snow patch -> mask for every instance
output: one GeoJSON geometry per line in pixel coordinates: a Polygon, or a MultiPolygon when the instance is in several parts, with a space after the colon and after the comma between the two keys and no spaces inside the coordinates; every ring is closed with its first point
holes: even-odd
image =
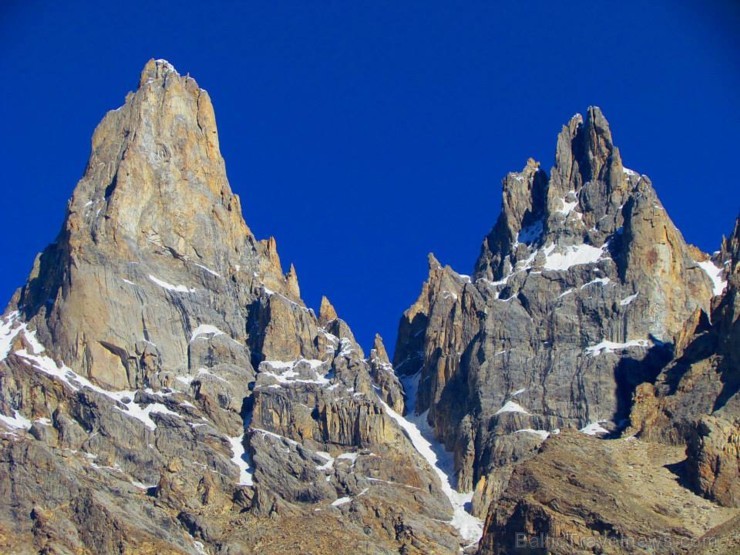
{"type": "Polygon", "coordinates": [[[358,457],[358,453],[343,453],[337,457],[337,460],[349,460],[353,466],[358,457]]]}
{"type": "Polygon", "coordinates": [[[149,279],[157,285],[167,290],[175,292],[184,293],[193,293],[197,291],[195,289],[189,288],[183,285],[174,285],[160,279],[150,274],[148,275],[149,279]]]}
{"type": "Polygon", "coordinates": [[[258,370],[260,374],[271,377],[282,384],[297,383],[303,383],[323,385],[330,385],[332,373],[331,371],[323,375],[317,371],[324,363],[324,361],[313,359],[299,359],[291,361],[268,360],[260,363],[258,370]],[[302,373],[297,370],[301,365],[307,365],[310,370],[310,374],[314,377],[301,377],[302,373]]]}
{"type": "Polygon", "coordinates": [[[253,470],[251,470],[247,460],[245,449],[243,445],[244,433],[240,436],[228,437],[233,455],[231,460],[239,469],[239,479],[236,485],[253,486],[253,470]]]}
{"type": "Polygon", "coordinates": [[[321,451],[317,451],[315,454],[326,461],[324,464],[316,466],[316,470],[321,471],[328,471],[332,470],[335,460],[328,452],[321,451]]]}
{"type": "Polygon", "coordinates": [[[604,340],[597,344],[586,348],[585,352],[593,356],[597,356],[604,353],[612,353],[618,350],[622,350],[630,348],[647,348],[651,343],[647,340],[632,340],[622,343],[620,343],[604,340]]]}
{"type": "Polygon", "coordinates": [[[157,486],[157,484],[146,484],[135,480],[131,480],[132,485],[133,485],[138,488],[144,490],[148,490],[152,488],[157,486]]]}
{"type": "Polygon", "coordinates": [[[626,306],[633,302],[637,297],[638,297],[639,293],[635,293],[635,294],[629,296],[625,298],[620,301],[620,306],[626,306]]]}
{"type": "Polygon", "coordinates": [[[141,421],[148,429],[154,431],[157,427],[156,423],[151,419],[150,414],[156,413],[173,415],[180,418],[179,414],[169,409],[164,405],[160,403],[151,403],[143,407],[132,401],[124,404],[127,410],[124,410],[117,406],[113,408],[141,421]]]}
{"type": "Polygon", "coordinates": [[[351,340],[344,337],[340,339],[340,351],[338,356],[349,356],[354,350],[351,340]]]}
{"type": "MultiPolygon", "coordinates": [[[[454,471],[454,455],[446,451],[443,446],[437,443],[433,444],[427,437],[433,437],[433,433],[426,420],[427,412],[417,415],[410,414],[406,417],[395,412],[378,396],[379,401],[388,415],[404,430],[414,447],[436,472],[440,480],[443,492],[452,505],[454,512],[450,524],[458,530],[463,539],[472,545],[479,541],[483,533],[483,521],[473,516],[466,511],[466,506],[470,504],[472,500],[473,492],[462,493],[457,491],[453,488],[450,476],[454,471]]],[[[406,377],[403,381],[404,389],[407,394],[407,406],[414,407],[418,384],[421,373],[406,377]]]]}
{"type": "Polygon", "coordinates": [[[204,270],[212,275],[216,277],[222,278],[222,275],[219,273],[204,265],[203,265],[196,263],[194,265],[204,270]]]}
{"type": "Polygon", "coordinates": [[[596,278],[592,280],[581,286],[581,289],[585,288],[591,285],[606,285],[610,283],[610,278],[606,277],[602,278],[596,278]]]}
{"type": "Polygon", "coordinates": [[[346,496],[337,499],[331,503],[331,506],[336,507],[349,503],[352,501],[352,497],[346,497],[346,496]]]}
{"type": "Polygon", "coordinates": [[[574,266],[594,263],[600,260],[606,251],[607,245],[598,248],[585,244],[570,246],[564,248],[562,253],[554,252],[556,245],[551,245],[545,249],[546,260],[544,266],[546,270],[564,271],[574,266]]]}
{"type": "Polygon", "coordinates": [[[550,436],[550,432],[543,430],[537,430],[530,428],[523,429],[517,430],[513,433],[528,433],[538,435],[541,439],[545,440],[550,436]]]}
{"type": "Polygon", "coordinates": [[[727,287],[727,281],[723,277],[723,269],[715,265],[713,261],[708,260],[703,262],[697,262],[698,266],[701,267],[711,280],[713,284],[713,295],[716,296],[721,295],[727,287]]]}
{"type": "Polygon", "coordinates": [[[505,403],[494,415],[500,415],[500,414],[513,412],[514,413],[530,414],[529,412],[516,402],[510,400],[505,403]]]}
{"type": "Polygon", "coordinates": [[[217,336],[220,335],[225,335],[225,333],[215,326],[207,324],[201,324],[192,332],[190,342],[192,342],[196,339],[202,336],[207,335],[217,336]]]}
{"type": "Polygon", "coordinates": [[[268,297],[276,296],[290,305],[303,311],[308,312],[313,314],[313,310],[299,304],[282,294],[274,291],[262,285],[262,289],[268,297]]]}
{"type": "Polygon", "coordinates": [[[577,196],[575,190],[567,191],[565,198],[560,199],[564,206],[556,211],[565,216],[569,215],[575,208],[578,204],[577,196]],[[571,202],[567,200],[568,196],[577,199],[571,202]]]}
{"type": "Polygon", "coordinates": [[[267,437],[270,437],[285,442],[294,447],[298,446],[300,444],[296,441],[291,439],[273,432],[264,429],[258,428],[253,428],[253,431],[261,434],[267,437]]]}
{"type": "Polygon", "coordinates": [[[20,350],[15,353],[30,362],[34,368],[50,376],[57,378],[74,391],[84,388],[88,388],[124,406],[125,410],[117,405],[113,407],[126,415],[139,420],[150,430],[156,429],[156,424],[150,417],[151,413],[169,414],[180,418],[179,414],[169,409],[162,403],[151,403],[143,407],[133,401],[136,392],[127,390],[113,391],[106,390],[94,384],[84,377],[79,375],[64,365],[58,366],[55,361],[48,357],[36,354],[45,350],[35,337],[35,332],[27,332],[24,325],[23,330],[24,336],[36,353],[30,353],[25,349],[20,350]]]}
{"type": "Polygon", "coordinates": [[[170,72],[172,72],[179,76],[180,75],[171,63],[165,59],[158,59],[154,61],[158,64],[165,66],[166,69],[170,72]]]}
{"type": "Polygon", "coordinates": [[[0,421],[9,427],[15,430],[26,430],[30,429],[32,425],[31,421],[26,418],[16,410],[14,410],[14,416],[12,417],[7,416],[0,413],[0,421]]]}
{"type": "Polygon", "coordinates": [[[189,386],[195,378],[194,376],[178,376],[177,375],[176,380],[184,384],[189,386]]]}
{"type": "Polygon", "coordinates": [[[0,321],[0,360],[4,360],[9,353],[16,336],[23,330],[25,330],[25,324],[18,324],[19,313],[16,311],[11,313],[5,318],[0,321]]]}
{"type": "Polygon", "coordinates": [[[602,420],[597,422],[591,423],[586,426],[579,431],[583,433],[592,436],[603,434],[607,434],[610,432],[603,427],[599,424],[606,422],[607,421],[602,420]]]}

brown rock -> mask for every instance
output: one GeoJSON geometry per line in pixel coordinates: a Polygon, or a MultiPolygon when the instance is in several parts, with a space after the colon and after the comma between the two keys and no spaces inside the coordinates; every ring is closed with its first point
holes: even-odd
{"type": "Polygon", "coordinates": [[[337,319],[338,317],[337,313],[333,306],[330,302],[326,296],[322,296],[320,307],[319,316],[319,321],[321,325],[325,325],[332,321],[337,319]]]}
{"type": "Polygon", "coordinates": [[[513,554],[529,547],[531,553],[571,554],[576,553],[692,553],[698,541],[710,530],[736,517],[738,510],[721,508],[681,487],[669,469],[683,458],[682,449],[628,439],[602,441],[573,432],[565,431],[545,442],[538,456],[516,467],[506,489],[496,505],[491,507],[479,553],[513,554]]]}

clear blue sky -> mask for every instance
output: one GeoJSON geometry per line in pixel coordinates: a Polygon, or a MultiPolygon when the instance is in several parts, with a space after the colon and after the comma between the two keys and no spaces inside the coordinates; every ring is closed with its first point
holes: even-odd
{"type": "Polygon", "coordinates": [[[740,10],[734,1],[566,2],[454,1],[217,1],[127,2],[2,0],[0,4],[0,154],[2,211],[0,300],[3,304],[24,281],[35,254],[57,235],[68,199],[86,164],[92,131],[106,111],[121,104],[149,57],[167,58],[183,73],[189,72],[213,97],[231,187],[241,196],[247,222],[259,238],[274,235],[285,267],[294,261],[306,303],[316,308],[321,294],[327,294],[367,348],[376,329],[392,344],[401,312],[414,300],[426,275],[426,254],[431,251],[463,274],[471,271],[480,243],[500,212],[500,180],[507,171],[521,169],[530,155],[551,167],[557,132],[572,114],[594,104],[603,108],[627,166],[651,176],[661,198],[686,238],[705,250],[715,250],[740,209],[737,180],[740,121],[740,10]]]}

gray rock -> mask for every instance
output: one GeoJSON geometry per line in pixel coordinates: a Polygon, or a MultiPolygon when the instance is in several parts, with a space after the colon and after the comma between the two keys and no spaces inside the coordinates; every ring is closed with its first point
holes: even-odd
{"type": "Polygon", "coordinates": [[[394,367],[405,382],[418,383],[417,404],[406,409],[425,413],[439,440],[455,453],[459,487],[466,491],[477,487],[477,512],[484,515],[491,500],[484,478],[490,474],[507,475],[498,469],[532,454],[531,443],[540,435],[562,428],[579,429],[597,422],[612,431],[622,428],[629,416],[632,393],[641,382],[652,381],[671,358],[685,322],[697,309],[709,310],[713,284],[698,263],[708,257],[686,244],[660,204],[647,177],[624,168],[607,123],[598,108],[589,108],[586,119],[577,114],[559,134],[554,167],[549,176],[531,159],[521,172],[508,174],[503,181],[502,213],[485,240],[472,277],[462,276],[430,256],[430,274],[417,301],[401,318],[394,367]]]}

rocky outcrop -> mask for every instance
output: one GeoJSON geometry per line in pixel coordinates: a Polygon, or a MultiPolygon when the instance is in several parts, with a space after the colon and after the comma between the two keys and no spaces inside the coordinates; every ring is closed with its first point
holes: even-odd
{"type": "Polygon", "coordinates": [[[274,239],[256,240],[242,218],[240,202],[230,189],[219,149],[214,113],[207,93],[163,60],[151,60],[143,70],[137,91],[128,95],[124,106],[107,114],[95,132],[89,164],[70,201],[63,228],[56,241],[37,257],[27,284],[17,292],[0,323],[0,473],[7,502],[0,511],[0,544],[6,552],[105,553],[284,553],[299,545],[313,553],[332,551],[335,544],[363,548],[369,553],[455,553],[468,542],[452,524],[454,509],[438,473],[417,450],[398,420],[404,404],[401,389],[379,337],[368,359],[328,301],[322,302],[319,318],[302,302],[295,267],[284,274],[274,239]]]}
{"type": "Polygon", "coordinates": [[[416,303],[406,311],[400,323],[394,365],[401,378],[418,388],[416,406],[407,408],[425,416],[439,440],[454,452],[459,488],[476,490],[475,510],[484,515],[488,504],[503,491],[510,471],[506,465],[531,457],[540,442],[555,430],[570,428],[606,434],[623,428],[629,417],[633,393],[639,384],[653,381],[684,341],[684,323],[696,312],[708,312],[715,287],[719,270],[704,254],[686,244],[661,205],[648,178],[625,167],[604,115],[593,106],[584,118],[576,114],[558,135],[555,164],[549,174],[530,158],[522,172],[509,173],[503,181],[502,213],[484,241],[472,277],[459,274],[430,256],[429,276],[416,303]]]}
{"type": "MultiPolygon", "coordinates": [[[[678,467],[684,456],[681,448],[646,442],[635,439],[599,440],[571,431],[564,431],[543,443],[540,454],[515,468],[507,488],[489,514],[479,554],[547,553],[568,555],[578,553],[653,553],[660,554],[693,553],[720,545],[720,538],[711,534],[737,516],[737,510],[721,508],[683,488],[671,469],[678,467]]],[[[720,552],[731,553],[740,546],[736,539],[724,533],[720,535],[729,549],[720,552]]]]}
{"type": "Polygon", "coordinates": [[[681,354],[662,371],[654,384],[643,384],[637,390],[631,416],[631,431],[645,439],[687,446],[687,478],[696,491],[727,506],[740,506],[740,487],[737,480],[740,474],[740,328],[740,218],[731,239],[725,241],[717,259],[725,266],[729,284],[723,295],[715,300],[711,314],[700,312],[687,323],[684,334],[686,338],[681,354]]]}

